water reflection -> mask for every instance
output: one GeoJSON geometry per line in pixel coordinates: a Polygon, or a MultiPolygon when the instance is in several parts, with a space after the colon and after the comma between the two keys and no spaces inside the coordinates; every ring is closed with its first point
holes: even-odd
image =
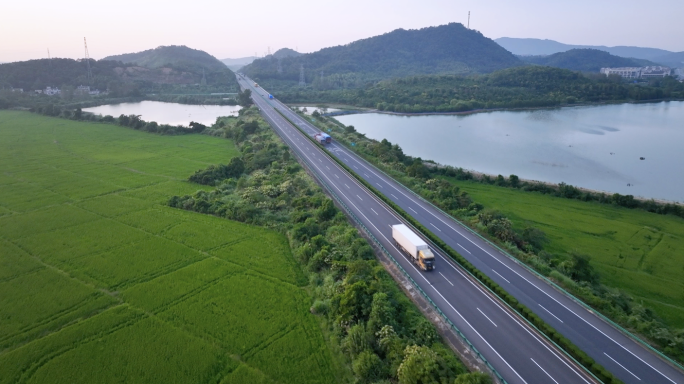
{"type": "Polygon", "coordinates": [[[678,201],[684,201],[684,178],[680,177],[684,163],[684,153],[680,148],[684,140],[684,102],[664,102],[655,104],[629,104],[566,108],[530,111],[503,111],[466,115],[399,116],[379,114],[362,114],[337,117],[345,125],[354,125],[358,131],[378,140],[385,138],[403,148],[405,153],[447,164],[487,173],[508,175],[515,174],[523,178],[557,183],[562,182],[596,190],[678,201]]]}

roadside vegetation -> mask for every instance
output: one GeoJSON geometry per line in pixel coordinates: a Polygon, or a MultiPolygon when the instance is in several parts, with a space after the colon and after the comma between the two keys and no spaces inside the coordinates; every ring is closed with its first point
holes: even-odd
{"type": "Polygon", "coordinates": [[[336,103],[400,113],[437,113],[509,108],[529,108],[594,103],[617,102],[632,102],[668,99],[684,99],[684,85],[673,78],[653,79],[645,83],[634,84],[624,81],[618,76],[607,77],[599,74],[586,74],[558,68],[538,66],[524,66],[506,69],[483,75],[462,76],[456,75],[419,75],[388,80],[356,87],[337,87],[330,89],[318,89],[314,87],[299,88],[294,86],[277,88],[279,83],[274,83],[275,89],[267,83],[262,84],[282,101],[289,103],[336,103]]]}
{"type": "Polygon", "coordinates": [[[503,177],[478,176],[458,168],[438,166],[431,162],[405,155],[399,147],[385,140],[379,142],[358,134],[352,126],[345,126],[333,119],[316,114],[314,124],[331,133],[333,137],[414,191],[473,229],[537,271],[560,285],[614,321],[639,335],[675,360],[684,361],[684,329],[681,321],[684,308],[681,295],[682,250],[684,246],[684,223],[681,205],[637,201],[630,196],[589,193],[567,185],[554,187],[521,181],[517,176],[503,177]]]}
{"type": "Polygon", "coordinates": [[[202,135],[167,136],[151,135],[111,125],[70,121],[15,111],[0,111],[0,319],[0,383],[36,382],[67,383],[171,382],[224,383],[301,383],[344,382],[347,370],[326,341],[317,318],[309,312],[311,301],[306,278],[292,254],[286,236],[276,231],[169,207],[168,197],[213,189],[185,181],[194,170],[229,160],[240,154],[231,141],[202,135]]]}
{"type": "Polygon", "coordinates": [[[190,176],[189,180],[217,187],[212,192],[200,191],[192,195],[174,196],[168,201],[171,206],[273,228],[287,234],[296,259],[307,277],[314,300],[310,310],[320,317],[331,338],[343,354],[358,382],[440,383],[486,383],[491,379],[483,374],[468,374],[464,366],[442,342],[434,327],[401,291],[382,265],[376,261],[373,249],[329,198],[321,193],[320,188],[292,157],[288,148],[280,139],[258,116],[255,108],[243,112],[239,118],[223,118],[205,133],[232,139],[243,154],[227,163],[199,170],[190,176]]]}
{"type": "Polygon", "coordinates": [[[0,331],[0,383],[31,382],[110,382],[135,381],[145,376],[156,382],[244,383],[313,382],[484,383],[491,381],[485,374],[469,373],[425,318],[379,264],[369,244],[291,156],[287,148],[259,117],[256,109],[250,109],[233,118],[223,118],[202,130],[203,135],[153,136],[107,124],[56,119],[18,111],[0,111],[0,157],[3,167],[0,177],[0,281],[0,317],[11,319],[0,331]]]}

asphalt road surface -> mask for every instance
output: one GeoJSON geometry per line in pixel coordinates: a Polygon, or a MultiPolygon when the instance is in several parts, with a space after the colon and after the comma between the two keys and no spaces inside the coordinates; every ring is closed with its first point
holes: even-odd
{"type": "MultiPolygon", "coordinates": [[[[267,93],[260,88],[254,88],[251,81],[239,79],[242,87],[252,89],[254,102],[260,109],[264,117],[289,146],[307,163],[309,167],[352,212],[404,269],[441,310],[458,328],[508,383],[590,383],[594,381],[581,369],[575,366],[566,356],[559,353],[493,297],[446,257],[433,249],[436,256],[436,270],[424,272],[411,262],[410,257],[397,249],[391,237],[391,225],[403,222],[397,215],[328,156],[322,148],[308,139],[277,112],[275,108],[289,114],[289,109],[273,99],[268,99],[267,93]]],[[[378,182],[378,188],[403,201],[413,201],[417,199],[404,190],[396,189],[383,181],[383,176],[368,165],[353,159],[354,155],[334,144],[328,148],[362,174],[366,173],[371,180],[378,182]]],[[[445,218],[443,223],[432,216],[428,219],[444,230],[458,225],[445,218]]],[[[305,124],[298,116],[291,114],[289,119],[299,119],[298,124],[314,133],[314,128],[305,124]]]]}

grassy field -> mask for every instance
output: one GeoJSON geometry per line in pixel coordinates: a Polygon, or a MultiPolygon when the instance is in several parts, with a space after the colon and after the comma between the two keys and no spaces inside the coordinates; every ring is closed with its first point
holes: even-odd
{"type": "Polygon", "coordinates": [[[301,288],[307,283],[294,261],[286,237],[273,231],[165,206],[169,196],[191,194],[202,187],[184,181],[191,172],[215,163],[225,163],[238,153],[230,141],[201,135],[158,136],[109,125],[73,122],[21,112],[0,111],[0,383],[245,383],[312,383],[337,381],[335,365],[316,319],[309,312],[310,296],[301,288]]]}
{"type": "Polygon", "coordinates": [[[563,253],[574,250],[591,257],[592,263],[601,276],[601,280],[605,285],[619,288],[633,295],[637,301],[655,310],[669,325],[684,329],[684,219],[672,216],[666,216],[604,204],[588,203],[472,182],[451,180],[471,195],[474,201],[481,203],[487,208],[499,210],[512,220],[520,230],[529,223],[545,232],[550,241],[544,248],[551,253],[563,253]]]}

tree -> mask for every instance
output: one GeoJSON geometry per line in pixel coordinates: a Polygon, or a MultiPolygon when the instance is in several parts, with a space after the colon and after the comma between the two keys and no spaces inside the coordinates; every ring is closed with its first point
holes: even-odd
{"type": "Polygon", "coordinates": [[[358,355],[353,361],[352,366],[354,372],[361,381],[362,382],[372,382],[382,377],[384,369],[382,362],[378,355],[369,350],[365,350],[358,355]]]}
{"type": "Polygon", "coordinates": [[[247,107],[251,105],[252,103],[251,94],[251,90],[247,89],[245,89],[245,90],[238,93],[238,104],[243,107],[247,107]]]}
{"type": "Polygon", "coordinates": [[[406,347],[404,354],[404,359],[398,369],[399,384],[426,384],[439,383],[438,378],[439,365],[438,362],[439,356],[432,350],[428,347],[424,346],[411,345],[406,347]]]}
{"type": "Polygon", "coordinates": [[[590,256],[580,254],[576,252],[572,252],[571,255],[572,260],[572,264],[569,270],[569,274],[572,279],[576,281],[584,281],[588,282],[593,283],[598,281],[598,275],[593,269],[590,263],[590,256]]]}
{"type": "Polygon", "coordinates": [[[371,310],[369,318],[368,327],[371,332],[378,332],[385,325],[394,326],[395,322],[396,311],[389,299],[387,294],[383,292],[378,292],[373,295],[373,300],[371,306],[371,310]]]}

